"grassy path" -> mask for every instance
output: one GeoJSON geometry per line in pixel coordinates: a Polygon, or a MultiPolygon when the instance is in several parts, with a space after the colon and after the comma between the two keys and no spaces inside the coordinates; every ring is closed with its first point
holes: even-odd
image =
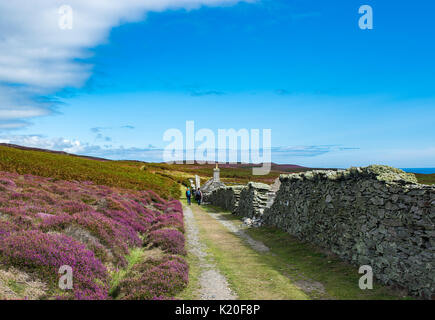
{"type": "Polygon", "coordinates": [[[190,256],[195,259],[195,266],[197,274],[198,289],[196,291],[197,298],[204,300],[233,300],[237,299],[237,295],[232,291],[227,281],[215,264],[214,259],[207,253],[208,249],[205,243],[200,239],[198,226],[190,206],[183,206],[185,224],[186,228],[187,248],[190,256]]]}
{"type": "MultiPolygon", "coordinates": [[[[247,300],[266,299],[288,300],[321,299],[407,299],[401,293],[380,285],[375,282],[373,290],[360,290],[358,286],[359,275],[356,267],[342,262],[335,257],[331,256],[308,244],[304,244],[285,233],[274,228],[265,227],[250,229],[240,228],[241,221],[232,214],[211,206],[202,206],[192,205],[191,208],[198,227],[200,240],[206,245],[208,256],[212,258],[217,267],[227,280],[231,288],[237,295],[239,299],[247,300]]],[[[190,288],[198,286],[198,282],[195,278],[194,266],[190,288]]],[[[193,294],[194,290],[190,289],[190,296],[180,298],[198,299],[198,295],[193,294]]]]}
{"type": "MultiPolygon", "coordinates": [[[[293,284],[290,279],[278,271],[273,267],[264,263],[262,256],[264,254],[253,249],[247,242],[231,231],[207,213],[201,208],[196,205],[192,205],[191,208],[198,227],[200,240],[206,245],[208,256],[212,258],[221,273],[225,276],[232,290],[237,294],[238,298],[243,300],[270,299],[308,299],[307,295],[293,284]]],[[[193,278],[192,287],[198,287],[198,279],[193,278]]],[[[196,295],[190,292],[190,297],[194,299],[196,295]]]]}

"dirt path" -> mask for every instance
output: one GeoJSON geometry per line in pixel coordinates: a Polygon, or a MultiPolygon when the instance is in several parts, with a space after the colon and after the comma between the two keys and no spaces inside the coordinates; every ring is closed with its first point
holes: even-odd
{"type": "Polygon", "coordinates": [[[199,295],[201,300],[233,300],[237,299],[237,295],[230,289],[227,280],[219,271],[217,267],[213,262],[212,258],[207,256],[207,247],[204,243],[200,241],[198,226],[192,211],[189,207],[184,206],[184,214],[186,227],[187,243],[188,251],[197,257],[199,261],[200,274],[199,279],[200,290],[199,295]]]}

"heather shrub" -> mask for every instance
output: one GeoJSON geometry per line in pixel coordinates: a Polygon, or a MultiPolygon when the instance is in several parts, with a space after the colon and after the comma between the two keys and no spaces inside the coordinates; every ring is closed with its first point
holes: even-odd
{"type": "Polygon", "coordinates": [[[12,180],[8,178],[0,178],[0,185],[2,185],[6,187],[11,187],[15,188],[16,186],[15,182],[12,180]]]}
{"type": "Polygon", "coordinates": [[[177,254],[184,255],[186,254],[185,245],[185,240],[184,236],[180,231],[173,229],[158,229],[160,230],[151,231],[148,236],[148,243],[154,247],[158,247],[164,251],[173,254],[177,254]]]}
{"type": "Polygon", "coordinates": [[[137,233],[133,228],[110,219],[100,213],[94,212],[82,212],[71,215],[65,214],[49,217],[43,220],[41,224],[41,229],[46,231],[53,230],[63,231],[69,226],[74,224],[84,228],[89,231],[101,241],[105,245],[112,249],[113,254],[117,260],[119,265],[125,265],[126,261],[125,260],[124,255],[128,254],[128,246],[140,246],[142,242],[137,233]]]}
{"type": "Polygon", "coordinates": [[[22,231],[10,234],[9,236],[0,238],[0,263],[7,266],[12,266],[30,271],[35,272],[46,281],[53,292],[57,292],[59,277],[58,270],[63,265],[71,266],[73,270],[73,288],[72,292],[66,291],[58,293],[61,298],[92,299],[107,299],[108,283],[108,275],[106,269],[98,259],[96,259],[93,252],[86,249],[84,245],[67,236],[54,234],[47,234],[34,230],[32,231],[22,231]]]}
{"type": "Polygon", "coordinates": [[[150,197],[150,200],[155,204],[157,203],[162,204],[166,201],[156,193],[154,191],[150,190],[149,189],[148,193],[150,197]]]}
{"type": "Polygon", "coordinates": [[[183,233],[184,233],[184,223],[182,214],[178,213],[174,213],[170,214],[163,214],[156,218],[155,220],[156,220],[155,224],[151,225],[148,231],[152,231],[160,229],[169,228],[177,229],[178,230],[183,233]]]}
{"type": "Polygon", "coordinates": [[[166,210],[166,205],[162,203],[154,203],[153,205],[158,211],[163,212],[164,212],[165,208],[166,210]]]}
{"type": "Polygon", "coordinates": [[[82,202],[76,201],[66,201],[61,204],[60,209],[65,212],[73,214],[73,213],[77,213],[91,210],[91,207],[86,204],[82,202]]]}
{"type": "Polygon", "coordinates": [[[150,212],[145,211],[141,215],[139,212],[132,210],[126,210],[122,211],[118,210],[102,210],[101,213],[107,217],[114,220],[121,224],[131,228],[137,232],[142,233],[146,231],[149,226],[155,219],[155,215],[150,212]]]}
{"type": "MultiPolygon", "coordinates": [[[[181,203],[175,200],[167,201],[152,191],[136,191],[98,185],[91,182],[77,182],[4,172],[0,172],[0,264],[13,266],[33,273],[50,285],[49,297],[84,299],[106,299],[108,290],[108,274],[102,262],[107,263],[109,268],[122,271],[123,276],[130,270],[133,264],[126,267],[128,254],[148,243],[148,248],[160,247],[166,256],[185,254],[184,224],[181,203]],[[59,277],[57,270],[63,264],[73,266],[74,276],[74,291],[58,292],[57,285],[59,277]]],[[[183,260],[163,257],[163,260],[151,260],[144,264],[142,273],[137,274],[139,267],[135,268],[129,276],[131,286],[136,285],[138,289],[135,297],[145,296],[150,299],[170,299],[174,288],[181,288],[188,278],[179,283],[171,279],[170,270],[183,274],[183,260]],[[167,288],[160,292],[155,288],[167,288]],[[149,294],[141,291],[151,289],[149,294]],[[149,288],[145,282],[149,281],[149,288]]]]}
{"type": "Polygon", "coordinates": [[[9,235],[14,232],[18,231],[19,229],[17,225],[12,222],[6,221],[0,219],[0,239],[9,235]]]}
{"type": "Polygon", "coordinates": [[[125,279],[120,282],[115,292],[119,298],[127,300],[156,300],[169,299],[174,296],[186,287],[188,283],[188,266],[185,260],[177,256],[166,256],[159,259],[149,259],[142,263],[135,265],[127,275],[125,279]]]}
{"type": "Polygon", "coordinates": [[[167,205],[166,213],[175,212],[183,213],[181,212],[183,212],[181,203],[177,200],[172,200],[168,202],[167,203],[166,207],[167,205]]]}

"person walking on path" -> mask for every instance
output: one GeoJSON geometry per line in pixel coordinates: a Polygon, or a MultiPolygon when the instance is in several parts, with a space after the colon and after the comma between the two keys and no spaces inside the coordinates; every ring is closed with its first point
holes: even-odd
{"type": "Polygon", "coordinates": [[[202,193],[199,187],[198,190],[196,191],[195,198],[196,202],[197,200],[198,205],[201,205],[202,197],[202,193]]]}
{"type": "Polygon", "coordinates": [[[187,188],[186,192],[186,196],[188,204],[189,205],[191,205],[191,192],[190,188],[187,188]]]}

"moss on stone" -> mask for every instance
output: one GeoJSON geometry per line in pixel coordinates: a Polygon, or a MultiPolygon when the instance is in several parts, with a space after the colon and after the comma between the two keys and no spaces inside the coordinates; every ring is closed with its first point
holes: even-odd
{"type": "Polygon", "coordinates": [[[407,173],[402,170],[395,168],[383,165],[373,165],[363,169],[368,173],[375,175],[379,181],[391,182],[398,181],[402,180],[411,183],[419,183],[415,175],[411,173],[407,173]]]}

